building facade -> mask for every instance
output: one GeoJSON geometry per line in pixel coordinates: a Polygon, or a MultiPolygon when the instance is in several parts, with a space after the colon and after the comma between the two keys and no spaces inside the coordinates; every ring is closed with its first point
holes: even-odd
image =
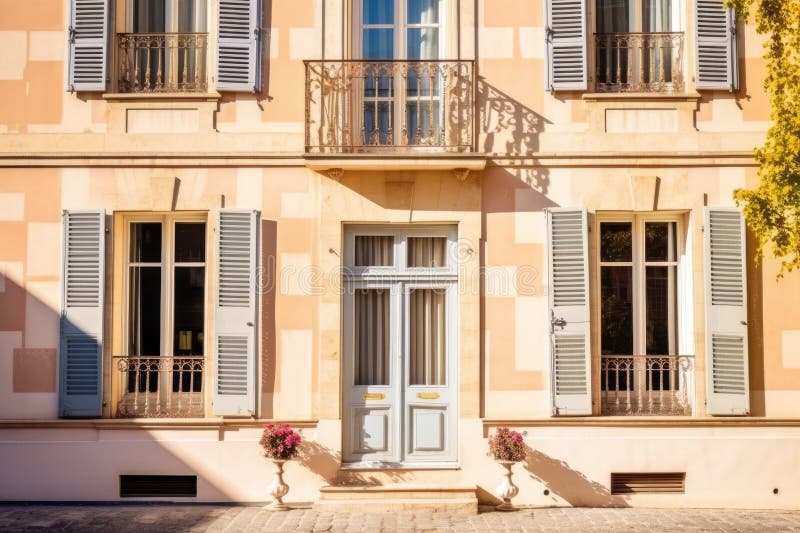
{"type": "MultiPolygon", "coordinates": [[[[286,466],[292,500],[317,502],[330,486],[350,486],[356,500],[362,487],[464,489],[489,502],[501,470],[486,454],[486,435],[505,425],[526,432],[529,458],[515,468],[519,503],[545,505],[618,505],[789,508],[800,500],[800,378],[800,278],[792,272],[778,282],[776,261],[757,263],[732,191],[759,183],[753,153],[770,126],[761,35],[714,0],[272,0],[32,0],[0,4],[0,218],[0,500],[115,500],[137,494],[128,476],[191,476],[196,489],[162,497],[188,501],[263,501],[270,468],[256,445],[264,422],[282,420],[302,429],[308,456],[286,466]]],[[[169,493],[170,479],[153,477],[147,499],[169,493]]]]}

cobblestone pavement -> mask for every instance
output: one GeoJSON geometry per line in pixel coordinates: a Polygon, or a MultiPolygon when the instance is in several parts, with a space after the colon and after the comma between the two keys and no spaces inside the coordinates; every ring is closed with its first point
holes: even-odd
{"type": "Polygon", "coordinates": [[[438,532],[455,531],[462,532],[595,531],[755,531],[763,532],[800,531],[800,511],[690,510],[569,508],[525,509],[510,513],[486,512],[473,516],[436,513],[420,513],[404,512],[381,514],[342,513],[322,512],[311,509],[296,509],[285,512],[272,512],[257,506],[189,505],[24,505],[0,504],[0,532],[53,530],[62,531],[111,531],[115,533],[128,531],[257,532],[329,531],[356,532],[403,531],[438,532]]]}

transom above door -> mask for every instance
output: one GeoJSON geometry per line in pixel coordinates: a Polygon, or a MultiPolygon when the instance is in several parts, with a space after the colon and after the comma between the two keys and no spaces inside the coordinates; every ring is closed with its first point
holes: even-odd
{"type": "Polygon", "coordinates": [[[400,464],[438,464],[455,462],[457,458],[457,372],[458,360],[457,337],[457,261],[456,228],[452,226],[411,226],[393,227],[351,226],[345,231],[345,290],[343,298],[344,321],[343,340],[344,369],[343,378],[344,423],[343,438],[344,462],[394,467],[400,464]]]}

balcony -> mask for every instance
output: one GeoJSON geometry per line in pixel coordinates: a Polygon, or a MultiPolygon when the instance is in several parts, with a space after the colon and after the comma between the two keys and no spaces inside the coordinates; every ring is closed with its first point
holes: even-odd
{"type": "Polygon", "coordinates": [[[115,366],[121,395],[118,403],[116,416],[121,418],[140,417],[154,418],[159,417],[177,417],[195,418],[204,416],[203,380],[204,356],[180,356],[178,357],[114,357],[115,366]]]}
{"type": "Polygon", "coordinates": [[[205,93],[207,89],[207,77],[206,73],[208,33],[124,33],[117,35],[118,51],[118,89],[120,93],[156,94],[161,93],[205,93]]]}
{"type": "Polygon", "coordinates": [[[617,33],[595,34],[596,92],[621,93],[682,93],[685,89],[685,77],[683,64],[684,46],[684,34],[680,32],[656,32],[652,33],[617,33]]]}
{"type": "Polygon", "coordinates": [[[473,151],[475,91],[474,65],[472,61],[309,61],[305,61],[306,103],[306,127],[305,136],[306,152],[310,154],[342,154],[404,152],[464,153],[473,151]]]}
{"type": "Polygon", "coordinates": [[[601,415],[639,416],[654,415],[681,416],[692,414],[690,393],[694,373],[692,357],[678,356],[636,355],[632,356],[601,356],[601,415]]]}

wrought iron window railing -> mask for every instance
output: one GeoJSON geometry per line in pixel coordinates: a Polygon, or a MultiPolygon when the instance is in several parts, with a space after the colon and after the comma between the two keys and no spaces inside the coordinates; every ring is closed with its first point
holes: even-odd
{"type": "Polygon", "coordinates": [[[156,357],[114,357],[121,393],[117,407],[117,417],[204,417],[203,383],[204,356],[156,357]]]}
{"type": "Polygon", "coordinates": [[[595,34],[595,58],[596,92],[640,92],[673,93],[683,92],[685,88],[685,77],[683,68],[684,36],[683,32],[655,32],[651,33],[617,33],[595,34]]]}
{"type": "Polygon", "coordinates": [[[690,391],[694,372],[693,357],[683,356],[657,355],[609,356],[604,355],[601,359],[601,415],[691,415],[691,406],[690,391]]]}
{"type": "Polygon", "coordinates": [[[123,93],[166,93],[175,92],[182,93],[207,92],[207,79],[206,74],[208,33],[125,33],[117,35],[118,51],[118,90],[123,93]]]}
{"type": "Polygon", "coordinates": [[[472,61],[425,60],[335,61],[305,61],[306,107],[306,151],[310,153],[348,153],[400,148],[431,148],[455,152],[470,152],[473,146],[475,91],[474,65],[472,61]]]}

